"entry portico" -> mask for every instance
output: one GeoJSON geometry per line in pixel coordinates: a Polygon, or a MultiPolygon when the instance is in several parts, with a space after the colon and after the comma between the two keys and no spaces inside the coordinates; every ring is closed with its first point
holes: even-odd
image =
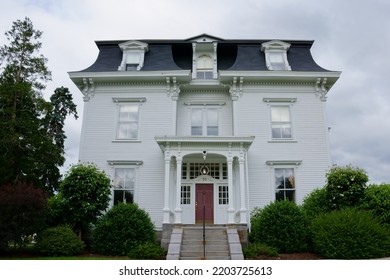
{"type": "Polygon", "coordinates": [[[247,153],[249,148],[254,140],[254,136],[242,137],[196,136],[162,136],[155,138],[164,154],[165,166],[163,224],[194,224],[205,219],[207,223],[216,224],[248,224],[248,204],[247,153]]]}

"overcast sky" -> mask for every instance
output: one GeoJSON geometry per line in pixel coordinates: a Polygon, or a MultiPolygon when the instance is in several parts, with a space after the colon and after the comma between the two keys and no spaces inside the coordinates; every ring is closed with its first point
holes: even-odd
{"type": "Polygon", "coordinates": [[[36,29],[43,31],[43,45],[42,52],[49,60],[48,65],[53,75],[53,80],[47,84],[45,96],[49,97],[55,88],[62,86],[69,88],[74,97],[80,117],[77,121],[69,118],[66,125],[66,134],[68,138],[65,143],[67,160],[64,170],[68,169],[69,165],[77,162],[83,109],[82,95],[69,78],[67,72],[85,69],[95,61],[98,51],[94,41],[99,40],[156,39],[184,39],[204,33],[226,39],[290,39],[313,40],[312,54],[316,62],[324,68],[336,71],[342,71],[341,77],[328,94],[327,109],[330,132],[332,162],[338,165],[351,165],[363,168],[370,177],[370,181],[375,183],[390,182],[390,95],[389,91],[390,45],[390,0],[320,0],[117,0],[104,1],[96,0],[0,0],[0,46],[6,43],[4,32],[11,29],[12,22],[27,16],[31,19],[36,29]]]}

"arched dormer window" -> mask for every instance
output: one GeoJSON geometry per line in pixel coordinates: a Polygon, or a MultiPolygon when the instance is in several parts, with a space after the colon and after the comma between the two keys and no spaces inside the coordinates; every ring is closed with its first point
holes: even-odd
{"type": "Polygon", "coordinates": [[[137,41],[130,41],[119,44],[119,46],[122,51],[122,59],[121,63],[118,68],[119,71],[140,71],[143,66],[145,53],[149,50],[148,48],[148,44],[146,43],[141,42],[137,41]]]}
{"type": "Polygon", "coordinates": [[[208,55],[200,55],[197,59],[197,79],[212,79],[213,77],[213,59],[208,55]]]}
{"type": "Polygon", "coordinates": [[[290,44],[285,42],[279,41],[274,40],[274,41],[267,42],[262,44],[261,51],[265,52],[266,64],[268,70],[278,71],[291,70],[291,68],[289,64],[287,56],[287,52],[290,47],[290,44]]]}

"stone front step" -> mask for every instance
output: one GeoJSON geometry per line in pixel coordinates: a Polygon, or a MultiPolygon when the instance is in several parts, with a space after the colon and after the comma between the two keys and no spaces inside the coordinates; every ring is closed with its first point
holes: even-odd
{"type": "MultiPolygon", "coordinates": [[[[214,245],[206,245],[205,247],[205,251],[208,252],[229,252],[229,248],[228,244],[222,245],[216,245],[212,244],[214,245]]],[[[182,249],[181,252],[203,252],[204,249],[202,245],[182,245],[182,249]]]]}
{"type": "MultiPolygon", "coordinates": [[[[226,228],[216,227],[207,227],[205,233],[206,244],[205,249],[205,259],[225,260],[230,259],[230,254],[227,234],[226,232],[226,228]]],[[[203,229],[198,227],[194,228],[189,227],[185,227],[183,230],[183,234],[180,253],[180,259],[187,259],[197,260],[204,259],[203,234],[203,229]]]]}

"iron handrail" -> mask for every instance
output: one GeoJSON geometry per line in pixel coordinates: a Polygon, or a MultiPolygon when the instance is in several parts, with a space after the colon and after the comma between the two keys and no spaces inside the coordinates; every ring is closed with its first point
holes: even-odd
{"type": "Polygon", "coordinates": [[[203,205],[203,258],[205,261],[206,257],[206,246],[205,231],[205,211],[206,207],[207,206],[203,205]]]}

